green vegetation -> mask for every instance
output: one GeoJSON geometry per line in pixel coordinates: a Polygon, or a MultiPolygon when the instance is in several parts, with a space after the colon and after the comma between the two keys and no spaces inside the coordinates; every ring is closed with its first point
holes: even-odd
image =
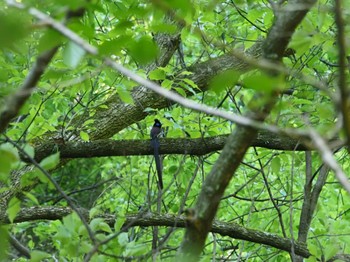
{"type": "Polygon", "coordinates": [[[350,2],[345,0],[233,1],[175,0],[145,1],[125,0],[99,1],[95,0],[9,1],[0,5],[0,261],[350,261],[350,184],[346,176],[350,169],[349,153],[350,139],[350,95],[349,76],[350,2]],[[159,138],[162,158],[164,190],[159,190],[149,133],[155,117],[163,123],[163,137],[159,138]]]}

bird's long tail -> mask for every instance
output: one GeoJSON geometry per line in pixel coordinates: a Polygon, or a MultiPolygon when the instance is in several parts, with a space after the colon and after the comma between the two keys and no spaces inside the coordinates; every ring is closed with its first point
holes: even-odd
{"type": "Polygon", "coordinates": [[[154,147],[154,154],[156,166],[158,178],[158,184],[161,190],[162,189],[163,189],[162,171],[162,165],[159,153],[159,148],[156,144],[154,147]]]}

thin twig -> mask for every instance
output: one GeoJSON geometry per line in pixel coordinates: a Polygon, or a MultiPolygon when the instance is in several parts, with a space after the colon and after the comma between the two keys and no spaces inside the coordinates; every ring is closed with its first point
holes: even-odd
{"type": "Polygon", "coordinates": [[[30,259],[31,258],[30,251],[27,247],[26,247],[19,241],[13,236],[11,235],[9,235],[9,241],[14,248],[23,256],[30,259]]]}

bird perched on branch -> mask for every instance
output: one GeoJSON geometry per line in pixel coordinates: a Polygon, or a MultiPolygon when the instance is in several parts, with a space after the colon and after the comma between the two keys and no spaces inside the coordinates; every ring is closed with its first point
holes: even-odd
{"type": "Polygon", "coordinates": [[[154,155],[156,166],[158,177],[158,184],[160,189],[163,189],[162,170],[162,165],[159,153],[159,149],[160,145],[159,140],[159,135],[161,134],[162,128],[161,130],[162,125],[160,121],[158,119],[154,119],[154,124],[150,132],[151,142],[151,146],[154,150],[154,155]]]}

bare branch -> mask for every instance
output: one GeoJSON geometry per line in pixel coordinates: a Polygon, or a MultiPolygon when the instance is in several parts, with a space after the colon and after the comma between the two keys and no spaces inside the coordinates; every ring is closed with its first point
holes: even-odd
{"type": "Polygon", "coordinates": [[[315,130],[311,129],[310,130],[311,138],[312,138],[315,145],[318,149],[319,153],[321,156],[324,162],[330,169],[334,171],[336,177],[345,190],[350,194],[350,183],[346,175],[335,159],[332,152],[324,140],[315,130]]]}
{"type": "Polygon", "coordinates": [[[9,241],[14,248],[23,256],[27,258],[31,258],[30,251],[27,247],[26,247],[13,236],[11,235],[9,235],[9,241]]]}

